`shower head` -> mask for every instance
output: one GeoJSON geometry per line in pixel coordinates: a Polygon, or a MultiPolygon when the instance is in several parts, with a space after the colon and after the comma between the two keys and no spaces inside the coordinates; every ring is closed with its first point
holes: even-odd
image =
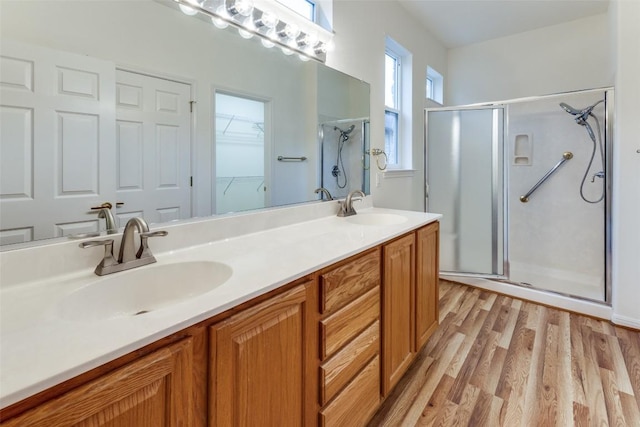
{"type": "Polygon", "coordinates": [[[559,104],[561,108],[565,110],[568,113],[573,115],[577,115],[581,114],[581,111],[574,108],[563,102],[559,104]]]}
{"type": "Polygon", "coordinates": [[[343,130],[336,126],[334,126],[334,130],[336,130],[341,133],[340,134],[340,138],[342,143],[346,142],[349,138],[349,134],[354,130],[355,126],[356,125],[351,125],[347,130],[343,130]]]}
{"type": "Polygon", "coordinates": [[[356,125],[351,125],[347,130],[343,130],[336,126],[334,126],[334,130],[340,131],[339,132],[343,135],[347,135],[351,133],[354,130],[355,126],[356,125]]]}
{"type": "Polygon", "coordinates": [[[568,113],[576,116],[575,120],[577,124],[584,125],[588,117],[592,112],[592,111],[596,106],[605,100],[599,100],[599,101],[590,106],[587,107],[581,110],[576,109],[567,104],[563,102],[559,104],[562,109],[568,113]]]}

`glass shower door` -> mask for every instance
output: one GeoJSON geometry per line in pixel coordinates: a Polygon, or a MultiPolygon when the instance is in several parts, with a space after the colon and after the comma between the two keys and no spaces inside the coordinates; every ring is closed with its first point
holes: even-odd
{"type": "Polygon", "coordinates": [[[504,239],[504,220],[503,216],[504,196],[503,157],[504,108],[487,107],[478,108],[426,110],[426,132],[427,136],[426,163],[427,194],[426,205],[427,211],[441,213],[440,260],[440,271],[448,273],[502,278],[505,274],[504,239]]]}

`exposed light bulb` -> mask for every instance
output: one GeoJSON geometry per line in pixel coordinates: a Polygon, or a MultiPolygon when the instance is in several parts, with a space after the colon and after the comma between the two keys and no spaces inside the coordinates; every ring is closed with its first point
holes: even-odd
{"type": "Polygon", "coordinates": [[[281,49],[284,54],[288,56],[292,55],[295,52],[291,49],[286,47],[282,47],[281,49]]]}
{"type": "Polygon", "coordinates": [[[198,11],[192,8],[183,4],[179,4],[179,7],[182,12],[187,15],[192,16],[196,15],[198,12],[198,11]]]}
{"type": "Polygon", "coordinates": [[[223,29],[227,28],[230,24],[224,19],[231,19],[227,12],[225,7],[223,5],[218,7],[215,11],[216,16],[212,16],[211,19],[212,23],[218,28],[223,29]]]}
{"type": "Polygon", "coordinates": [[[262,45],[266,48],[272,48],[276,45],[271,40],[263,38],[261,41],[262,45]]]}
{"type": "Polygon", "coordinates": [[[279,21],[278,17],[274,14],[269,12],[263,12],[259,19],[254,22],[257,27],[265,27],[269,29],[272,29],[276,27],[279,21]]]}
{"type": "Polygon", "coordinates": [[[223,29],[227,28],[229,26],[228,22],[218,17],[211,17],[211,20],[214,25],[218,28],[223,29]]]}
{"type": "Polygon", "coordinates": [[[318,42],[314,48],[313,48],[315,53],[318,54],[323,54],[327,52],[327,48],[326,43],[318,42]]]}
{"type": "Polygon", "coordinates": [[[315,46],[318,42],[319,40],[317,36],[318,35],[303,33],[298,39],[298,44],[302,47],[311,47],[315,46]]]}
{"type": "Polygon", "coordinates": [[[270,29],[265,35],[272,41],[278,41],[279,39],[279,37],[277,31],[274,29],[270,29]]]}
{"type": "Polygon", "coordinates": [[[234,16],[239,14],[246,17],[252,14],[253,8],[253,2],[250,0],[235,0],[227,9],[230,15],[234,16]]]}
{"type": "Polygon", "coordinates": [[[300,60],[304,62],[306,62],[310,60],[310,59],[307,55],[301,54],[298,55],[300,60]]]}
{"type": "Polygon", "coordinates": [[[242,28],[238,28],[238,33],[241,34],[239,35],[245,39],[250,39],[253,37],[253,33],[242,28]]]}
{"type": "Polygon", "coordinates": [[[284,29],[284,34],[290,39],[295,40],[298,35],[300,34],[300,30],[298,26],[294,24],[287,24],[284,29]]]}
{"type": "Polygon", "coordinates": [[[327,52],[329,52],[334,51],[335,47],[335,43],[333,39],[330,40],[324,43],[326,53],[327,52]]]}

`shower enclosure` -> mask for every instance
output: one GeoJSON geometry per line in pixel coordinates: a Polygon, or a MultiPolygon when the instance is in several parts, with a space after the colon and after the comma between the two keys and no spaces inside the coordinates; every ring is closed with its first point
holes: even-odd
{"type": "Polygon", "coordinates": [[[441,271],[448,274],[488,278],[594,301],[609,302],[609,271],[610,149],[613,100],[613,89],[599,89],[508,101],[488,105],[426,109],[427,210],[444,214],[441,226],[441,271]]]}
{"type": "Polygon", "coordinates": [[[334,198],[343,198],[351,191],[357,189],[369,194],[368,169],[368,157],[366,153],[369,148],[369,119],[346,119],[337,121],[328,121],[321,124],[319,128],[321,145],[321,174],[320,178],[321,186],[327,189],[334,198]]]}

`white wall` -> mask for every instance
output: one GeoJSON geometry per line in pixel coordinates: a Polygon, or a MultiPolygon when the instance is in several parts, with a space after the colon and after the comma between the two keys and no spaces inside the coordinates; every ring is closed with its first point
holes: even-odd
{"type": "Polygon", "coordinates": [[[614,322],[640,329],[640,152],[640,78],[640,11],[640,2],[629,0],[612,1],[612,19],[615,24],[616,78],[616,113],[614,145],[613,224],[613,318],[614,322]]]}
{"type": "Polygon", "coordinates": [[[447,80],[445,102],[449,105],[460,105],[525,97],[609,86],[614,84],[614,75],[611,60],[611,46],[608,15],[602,14],[566,23],[448,50],[447,80]]]}
{"type": "Polygon", "coordinates": [[[371,83],[371,147],[384,149],[384,64],[385,36],[389,36],[411,52],[413,69],[412,78],[412,161],[414,171],[406,174],[397,174],[391,179],[392,173],[380,173],[374,166],[371,171],[371,192],[374,196],[375,206],[414,210],[423,210],[424,202],[424,156],[423,152],[424,134],[423,110],[425,106],[425,86],[427,66],[431,66],[446,76],[446,48],[429,33],[396,1],[382,1],[368,2],[335,0],[334,5],[334,25],[336,50],[328,54],[327,65],[371,83]],[[380,184],[376,186],[376,173],[380,184]]]}

